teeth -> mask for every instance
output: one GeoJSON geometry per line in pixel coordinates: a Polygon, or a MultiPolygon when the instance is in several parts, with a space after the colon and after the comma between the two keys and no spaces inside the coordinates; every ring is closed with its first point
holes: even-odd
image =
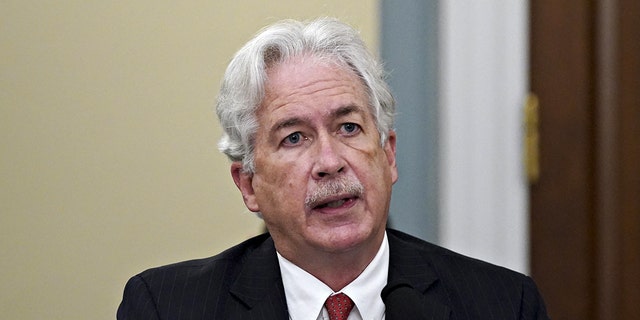
{"type": "Polygon", "coordinates": [[[338,200],[326,204],[326,207],[332,208],[336,208],[342,206],[345,202],[345,200],[338,200]]]}

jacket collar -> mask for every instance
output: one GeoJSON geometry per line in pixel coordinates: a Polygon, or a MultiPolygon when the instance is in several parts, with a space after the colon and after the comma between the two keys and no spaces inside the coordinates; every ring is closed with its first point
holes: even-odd
{"type": "MultiPolygon", "coordinates": [[[[288,315],[285,295],[273,240],[269,237],[251,253],[247,256],[239,275],[229,291],[238,299],[254,314],[275,314],[274,319],[287,319],[288,315]]],[[[426,314],[424,319],[449,319],[450,311],[448,307],[435,298],[438,285],[438,277],[431,266],[426,250],[413,238],[400,232],[388,229],[387,233],[389,241],[390,257],[388,283],[407,283],[422,298],[423,305],[416,305],[414,310],[407,310],[407,314],[426,314]]],[[[388,317],[387,320],[397,320],[388,317]]]]}
{"type": "Polygon", "coordinates": [[[258,315],[274,315],[268,319],[288,319],[287,305],[275,248],[272,238],[268,237],[262,244],[257,247],[254,251],[247,255],[242,268],[236,280],[231,286],[230,293],[243,303],[247,308],[250,314],[257,315],[253,318],[263,318],[258,315]]]}
{"type": "MultiPolygon", "coordinates": [[[[400,232],[388,228],[387,235],[389,240],[390,252],[390,257],[388,283],[393,284],[404,283],[413,289],[416,296],[420,297],[421,305],[415,305],[415,310],[407,310],[407,314],[424,314],[424,317],[418,317],[414,319],[449,319],[450,315],[450,308],[439,300],[443,297],[438,294],[438,285],[439,279],[431,264],[428,249],[424,246],[422,241],[400,232]]],[[[391,318],[387,317],[387,320],[396,320],[391,318]]],[[[404,319],[410,319],[405,316],[404,319]]]]}

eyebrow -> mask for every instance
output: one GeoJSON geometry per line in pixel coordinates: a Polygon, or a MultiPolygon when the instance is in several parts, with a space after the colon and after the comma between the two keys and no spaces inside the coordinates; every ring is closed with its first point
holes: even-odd
{"type": "MultiPolygon", "coordinates": [[[[272,133],[280,130],[286,128],[298,125],[301,123],[308,122],[308,118],[304,117],[291,117],[278,122],[272,126],[272,133]]],[[[337,119],[348,115],[354,113],[362,113],[361,109],[354,105],[343,106],[338,108],[334,110],[329,114],[332,119],[337,119]]]]}
{"type": "Polygon", "coordinates": [[[331,112],[331,116],[335,119],[346,116],[352,113],[360,113],[360,109],[354,105],[348,105],[339,108],[331,112]]]}
{"type": "Polygon", "coordinates": [[[293,117],[291,118],[287,118],[277,123],[272,126],[272,132],[275,132],[285,128],[294,126],[299,124],[303,122],[305,118],[297,117],[293,117]]]}

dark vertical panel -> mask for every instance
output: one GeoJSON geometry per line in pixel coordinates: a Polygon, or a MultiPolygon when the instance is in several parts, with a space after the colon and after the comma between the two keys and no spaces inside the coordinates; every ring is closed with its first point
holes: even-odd
{"type": "Polygon", "coordinates": [[[598,319],[614,319],[617,310],[613,307],[618,298],[617,274],[619,251],[616,245],[619,228],[618,221],[615,216],[618,211],[616,182],[618,178],[616,167],[617,161],[616,121],[619,115],[616,107],[617,101],[617,73],[616,66],[618,62],[615,58],[617,54],[616,0],[602,0],[596,3],[594,15],[595,19],[594,27],[595,59],[594,69],[595,73],[595,111],[596,117],[595,123],[594,144],[596,150],[595,159],[596,165],[595,196],[596,221],[595,250],[595,295],[597,296],[595,310],[598,319]]]}
{"type": "Polygon", "coordinates": [[[531,190],[532,271],[548,303],[550,314],[554,319],[636,319],[640,313],[640,195],[640,4],[638,0],[564,1],[541,0],[531,2],[531,88],[540,97],[541,113],[541,179],[531,190]]]}
{"type": "Polygon", "coordinates": [[[438,231],[438,195],[437,184],[438,152],[437,148],[438,132],[437,120],[438,60],[438,7],[437,0],[415,1],[381,1],[381,55],[387,69],[390,73],[389,81],[397,101],[397,114],[396,129],[398,137],[397,152],[397,161],[399,169],[399,180],[394,187],[390,215],[390,223],[393,227],[430,241],[437,241],[438,231]]]}
{"type": "Polygon", "coordinates": [[[531,271],[546,300],[551,317],[557,319],[592,319],[594,300],[592,295],[593,265],[592,223],[593,213],[592,191],[593,185],[592,128],[591,124],[593,108],[591,9],[587,1],[574,0],[568,1],[541,0],[530,2],[531,18],[530,41],[530,89],[538,95],[540,102],[540,161],[541,173],[539,182],[531,187],[531,271]]]}
{"type": "Polygon", "coordinates": [[[618,304],[612,307],[617,310],[619,319],[629,319],[638,318],[640,314],[640,137],[640,1],[634,0],[619,0],[616,7],[617,35],[617,53],[614,59],[618,61],[616,78],[618,87],[617,92],[617,103],[618,112],[616,136],[617,146],[617,175],[616,188],[619,192],[617,199],[619,204],[617,220],[619,225],[617,241],[614,245],[618,248],[619,258],[619,265],[617,282],[618,304]]]}

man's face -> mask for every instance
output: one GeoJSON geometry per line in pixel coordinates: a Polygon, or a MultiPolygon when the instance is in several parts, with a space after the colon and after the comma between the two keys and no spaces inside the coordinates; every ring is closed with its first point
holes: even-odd
{"type": "Polygon", "coordinates": [[[241,163],[233,163],[232,170],[234,180],[243,193],[243,198],[250,211],[260,211],[280,253],[293,262],[298,257],[310,256],[315,252],[342,253],[368,246],[375,246],[376,250],[383,238],[389,206],[392,185],[397,179],[397,169],[395,165],[395,133],[391,132],[383,148],[370,110],[364,86],[359,78],[348,69],[310,57],[292,59],[269,70],[265,98],[257,112],[258,128],[254,145],[255,159],[255,171],[253,175],[241,172],[241,163]]]}

